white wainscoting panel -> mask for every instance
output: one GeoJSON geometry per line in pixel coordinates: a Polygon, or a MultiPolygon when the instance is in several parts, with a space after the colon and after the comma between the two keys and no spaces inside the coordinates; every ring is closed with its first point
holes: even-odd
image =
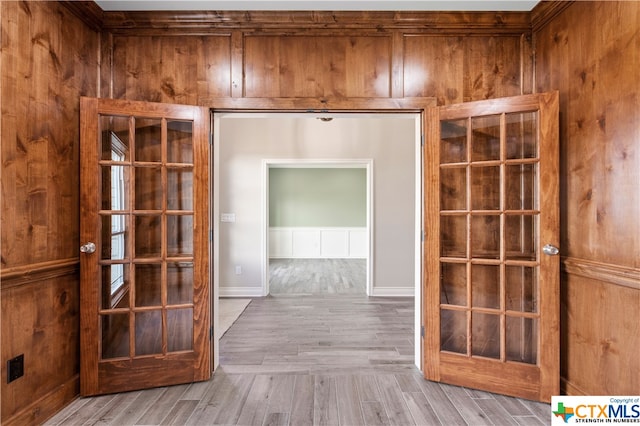
{"type": "Polygon", "coordinates": [[[287,258],[291,257],[293,252],[292,243],[292,237],[290,229],[277,229],[271,228],[269,232],[269,254],[277,254],[277,256],[270,256],[273,257],[280,257],[287,258]]]}
{"type": "Polygon", "coordinates": [[[292,258],[319,258],[321,254],[321,234],[320,230],[315,230],[301,229],[292,231],[292,258]]]}
{"type": "Polygon", "coordinates": [[[324,230],[320,232],[321,238],[321,256],[324,258],[344,258],[349,257],[349,233],[341,230],[324,230]]]}
{"type": "Polygon", "coordinates": [[[269,258],[367,258],[369,250],[367,232],[366,228],[294,228],[274,227],[269,229],[269,258]]]}
{"type": "Polygon", "coordinates": [[[349,251],[350,257],[355,258],[368,258],[369,248],[367,234],[366,229],[358,230],[354,229],[349,232],[349,251]]]}

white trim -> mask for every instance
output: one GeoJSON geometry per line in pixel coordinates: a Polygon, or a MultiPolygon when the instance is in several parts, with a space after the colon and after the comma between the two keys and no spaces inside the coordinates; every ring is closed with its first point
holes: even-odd
{"type": "MultiPolygon", "coordinates": [[[[421,238],[423,217],[422,212],[422,186],[423,182],[422,157],[423,151],[421,141],[423,115],[412,112],[406,114],[415,117],[416,121],[416,236],[416,285],[415,289],[408,287],[379,287],[374,291],[372,267],[374,254],[373,249],[373,214],[369,215],[373,205],[373,160],[367,172],[368,209],[367,222],[369,230],[369,259],[367,259],[367,295],[373,295],[391,297],[415,297],[416,312],[415,317],[415,356],[414,363],[422,372],[422,341],[420,330],[422,323],[422,263],[423,259],[421,238]]],[[[219,356],[218,303],[219,297],[260,297],[268,295],[268,263],[267,259],[268,237],[268,227],[264,224],[262,239],[264,265],[263,266],[262,281],[267,283],[267,293],[264,293],[264,287],[247,287],[243,288],[231,287],[220,288],[219,281],[219,219],[220,167],[219,161],[220,149],[220,139],[219,130],[221,117],[230,118],[239,117],[244,114],[253,117],[260,112],[214,112],[213,117],[213,162],[212,184],[213,191],[211,195],[212,211],[213,247],[212,254],[213,295],[214,349],[214,365],[217,369],[219,356]]],[[[268,215],[267,194],[263,188],[262,207],[267,210],[262,215],[268,215]]],[[[267,176],[268,166],[263,162],[263,176],[267,176]]],[[[386,115],[379,112],[371,112],[372,116],[382,117],[386,115]]],[[[307,167],[312,167],[312,161],[299,159],[299,163],[308,161],[307,167]]],[[[341,160],[324,160],[337,163],[341,160]]],[[[271,116],[272,112],[267,112],[264,116],[271,116]]],[[[283,164],[291,160],[281,160],[283,164]]],[[[398,113],[393,113],[394,117],[398,117],[398,113]]]]}
{"type": "Polygon", "coordinates": [[[215,371],[219,364],[219,341],[221,337],[221,331],[219,327],[219,308],[220,288],[219,281],[220,279],[219,266],[220,241],[219,236],[220,225],[218,219],[220,216],[220,210],[219,206],[220,202],[220,143],[219,145],[220,136],[219,127],[220,119],[215,114],[211,113],[211,127],[210,132],[213,133],[213,146],[210,150],[211,167],[210,174],[210,183],[212,190],[210,197],[211,206],[210,229],[213,234],[213,241],[209,243],[212,247],[210,251],[211,267],[209,268],[213,284],[212,299],[213,297],[211,320],[213,323],[214,338],[213,343],[214,347],[213,354],[213,367],[215,371]]]}
{"type": "Polygon", "coordinates": [[[412,297],[416,296],[415,289],[413,286],[409,286],[405,287],[374,287],[371,296],[376,297],[412,297]]]}
{"type": "Polygon", "coordinates": [[[262,260],[262,282],[263,296],[269,295],[269,206],[268,202],[269,172],[270,168],[312,167],[331,168],[366,168],[366,189],[367,193],[366,210],[366,227],[368,238],[368,256],[366,260],[366,295],[371,296],[374,285],[372,269],[374,256],[373,213],[373,159],[309,159],[289,158],[287,159],[262,159],[262,166],[262,260]]]}
{"type": "Polygon", "coordinates": [[[423,372],[422,339],[421,331],[422,323],[422,279],[423,253],[422,249],[423,245],[422,240],[424,230],[423,215],[423,207],[424,203],[422,198],[424,177],[423,179],[423,142],[424,132],[421,115],[418,115],[418,119],[416,119],[415,165],[415,246],[414,250],[415,258],[414,264],[415,268],[414,276],[415,280],[414,321],[415,330],[414,339],[414,364],[423,372]]]}
{"type": "MultiPolygon", "coordinates": [[[[333,111],[321,112],[307,111],[303,112],[292,110],[284,112],[272,111],[250,111],[236,110],[234,111],[215,111],[216,117],[228,119],[235,119],[258,118],[262,119],[267,118],[272,118],[275,116],[285,116],[289,118],[314,118],[318,119],[327,118],[359,118],[363,117],[370,118],[413,118],[418,114],[414,112],[384,112],[373,110],[371,112],[351,111],[333,111]]],[[[309,160],[299,159],[306,161],[312,162],[315,160],[309,160]]],[[[341,161],[340,158],[335,161],[341,161]]],[[[346,166],[351,168],[354,166],[346,166]]]]}
{"type": "Polygon", "coordinates": [[[219,289],[219,297],[226,297],[233,298],[231,297],[244,298],[257,298],[262,297],[262,287],[258,286],[252,287],[229,287],[221,286],[219,289]]]}

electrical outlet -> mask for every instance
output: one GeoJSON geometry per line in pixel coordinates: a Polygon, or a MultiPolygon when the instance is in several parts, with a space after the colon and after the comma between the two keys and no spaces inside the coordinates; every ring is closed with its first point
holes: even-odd
{"type": "Polygon", "coordinates": [[[24,375],[24,354],[20,355],[7,361],[7,384],[15,380],[24,375]]]}
{"type": "Polygon", "coordinates": [[[242,267],[240,265],[236,265],[235,268],[235,274],[237,275],[241,275],[242,273],[242,267]]]}

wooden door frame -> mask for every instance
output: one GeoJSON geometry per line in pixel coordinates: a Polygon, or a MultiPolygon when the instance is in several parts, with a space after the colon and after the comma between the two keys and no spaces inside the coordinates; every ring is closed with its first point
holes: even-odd
{"type": "MultiPolygon", "coordinates": [[[[417,97],[415,98],[397,98],[393,99],[365,98],[326,99],[314,98],[217,98],[203,99],[200,105],[207,106],[211,109],[211,129],[212,137],[216,130],[213,124],[213,115],[217,112],[236,112],[240,113],[255,112],[269,113],[284,112],[302,112],[325,113],[329,112],[370,113],[420,113],[421,135],[423,146],[426,127],[427,111],[431,107],[437,106],[437,101],[435,97],[417,97]]],[[[424,269],[425,265],[424,243],[423,241],[419,255],[421,262],[415,267],[420,269],[421,285],[419,294],[414,295],[416,321],[425,329],[423,311],[426,286],[424,269]]],[[[211,257],[210,280],[212,300],[211,307],[211,317],[215,322],[218,309],[219,290],[214,284],[214,274],[218,267],[216,254],[220,248],[216,246],[216,238],[212,244],[211,257]]],[[[416,338],[415,344],[416,358],[420,364],[418,368],[424,372],[424,357],[422,351],[424,337],[419,328],[415,332],[416,338]]],[[[219,337],[214,330],[214,337],[211,344],[211,357],[215,369],[219,365],[218,343],[219,337]]],[[[210,173],[210,201],[213,205],[215,188],[214,173],[210,173]]],[[[210,149],[210,163],[213,167],[215,160],[213,156],[216,149],[210,149]]],[[[420,181],[424,185],[424,170],[421,166],[420,181]]],[[[423,185],[420,189],[423,206],[425,190],[423,185]]],[[[421,221],[424,231],[425,221],[424,214],[421,214],[421,221]]],[[[424,147],[421,146],[422,158],[424,155],[424,147]]],[[[423,164],[423,158],[415,160],[423,164]]],[[[421,205],[419,211],[424,211],[421,205]]]]}

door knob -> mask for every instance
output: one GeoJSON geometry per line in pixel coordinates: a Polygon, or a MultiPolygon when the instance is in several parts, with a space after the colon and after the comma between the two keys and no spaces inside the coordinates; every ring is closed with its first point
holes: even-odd
{"type": "Polygon", "coordinates": [[[559,254],[559,248],[551,244],[546,244],[543,248],[543,253],[549,256],[555,256],[559,254]]]}
{"type": "Polygon", "coordinates": [[[80,246],[80,252],[90,254],[95,252],[96,248],[95,244],[93,242],[89,242],[80,246]]]}

